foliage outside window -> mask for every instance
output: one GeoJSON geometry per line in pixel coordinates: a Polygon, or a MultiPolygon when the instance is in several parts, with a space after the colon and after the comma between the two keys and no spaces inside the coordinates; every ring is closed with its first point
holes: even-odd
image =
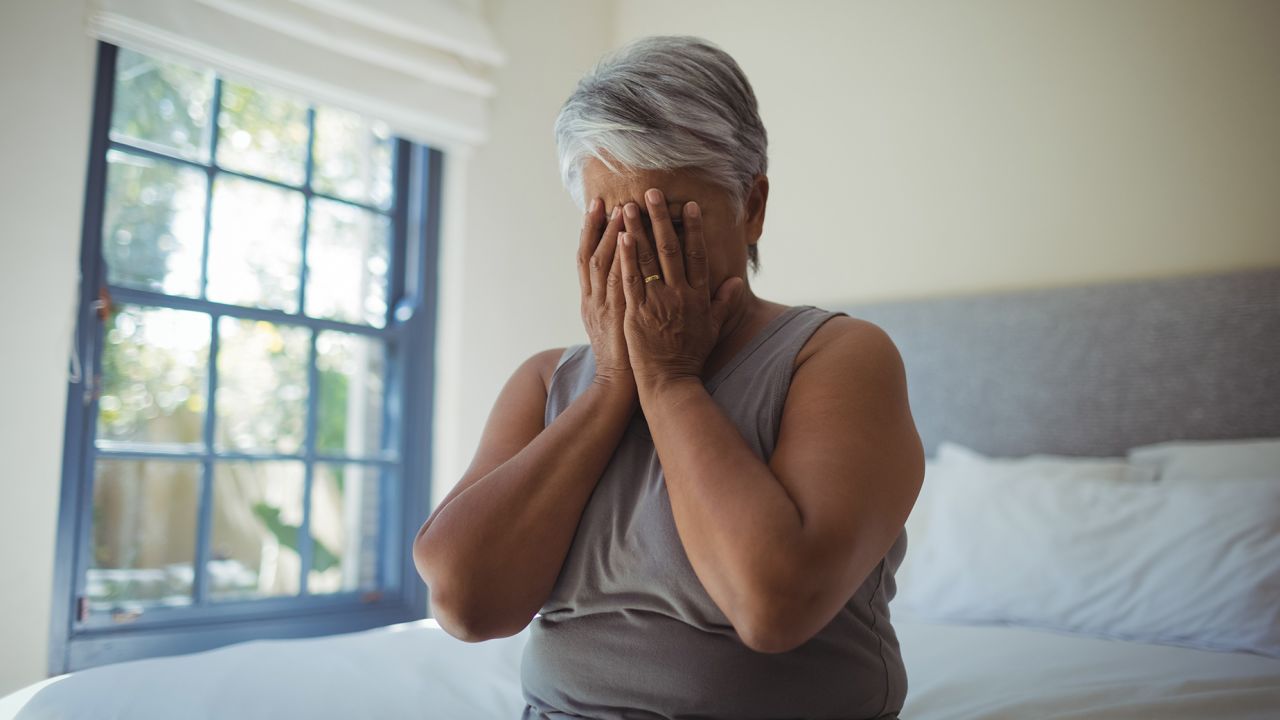
{"type": "Polygon", "coordinates": [[[286,613],[308,598],[374,602],[401,583],[385,555],[401,530],[389,509],[403,489],[397,348],[405,343],[389,312],[403,283],[406,234],[400,214],[409,146],[375,119],[132,50],[105,46],[103,58],[114,59],[101,187],[90,187],[88,218],[101,217],[100,226],[85,229],[97,270],[94,319],[99,323],[87,344],[83,492],[71,583],[75,598],[73,630],[171,623],[271,609],[286,613]]]}

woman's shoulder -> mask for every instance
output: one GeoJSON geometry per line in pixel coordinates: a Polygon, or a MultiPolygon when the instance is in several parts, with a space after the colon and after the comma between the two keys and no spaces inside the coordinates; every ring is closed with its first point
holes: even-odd
{"type": "Polygon", "coordinates": [[[555,371],[566,354],[566,351],[577,346],[562,346],[546,349],[535,353],[530,360],[537,368],[545,389],[549,390],[550,382],[555,371]]]}
{"type": "Polygon", "coordinates": [[[796,355],[794,367],[798,369],[804,362],[819,353],[834,350],[848,343],[862,344],[871,343],[883,345],[887,341],[891,343],[886,332],[880,326],[869,320],[852,316],[842,311],[813,306],[808,306],[814,311],[827,315],[809,337],[796,355]]]}
{"type": "Polygon", "coordinates": [[[590,351],[590,345],[586,343],[550,348],[535,354],[532,361],[537,364],[545,389],[549,394],[551,382],[556,371],[565,361],[575,354],[590,351]]]}

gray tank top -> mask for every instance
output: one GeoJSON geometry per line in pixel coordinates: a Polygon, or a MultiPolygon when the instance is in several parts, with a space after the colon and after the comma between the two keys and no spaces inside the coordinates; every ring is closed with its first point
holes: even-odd
{"type": "MultiPolygon", "coordinates": [[[[532,622],[522,658],[523,720],[582,717],[599,719],[698,718],[704,720],[806,718],[868,719],[897,716],[906,697],[907,677],[887,605],[896,593],[894,574],[906,553],[905,529],[882,560],[827,626],[803,645],[785,653],[759,653],[747,647],[697,578],[678,537],[663,474],[642,410],[637,410],[587,503],[551,595],[532,622]]],[[[797,353],[823,321],[842,313],[804,305],[791,307],[772,320],[704,385],[763,462],[772,456],[797,353]]],[[[545,420],[548,425],[593,381],[594,357],[589,343],[567,347],[550,381],[545,420]]]]}

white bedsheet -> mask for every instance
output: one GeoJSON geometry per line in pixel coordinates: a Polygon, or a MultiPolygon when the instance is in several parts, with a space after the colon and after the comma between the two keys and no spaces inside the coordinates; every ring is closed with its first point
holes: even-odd
{"type": "MultiPolygon", "coordinates": [[[[416,718],[470,720],[518,718],[522,707],[518,665],[527,630],[513,637],[479,644],[462,643],[446,635],[432,620],[426,620],[358,633],[318,639],[252,642],[192,655],[121,663],[46,680],[0,700],[0,719],[217,718],[416,718]]],[[[1259,656],[1078,637],[1016,627],[938,625],[895,615],[894,620],[908,671],[909,687],[903,720],[1121,718],[1217,718],[1223,720],[1280,717],[1280,660],[1259,656]]]]}
{"type": "Polygon", "coordinates": [[[1252,654],[1223,652],[1084,637],[1020,627],[933,624],[895,617],[894,621],[908,674],[908,695],[901,717],[905,720],[949,720],[962,718],[1062,720],[1081,718],[1100,720],[1145,718],[1234,720],[1248,718],[1274,720],[1280,717],[1280,660],[1252,654]]]}

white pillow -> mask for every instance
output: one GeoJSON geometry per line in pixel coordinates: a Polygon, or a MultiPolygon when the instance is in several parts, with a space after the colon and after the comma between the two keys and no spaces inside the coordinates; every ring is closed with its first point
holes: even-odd
{"type": "Polygon", "coordinates": [[[1128,457],[1132,462],[1157,469],[1160,482],[1214,482],[1226,479],[1260,477],[1280,477],[1280,439],[1272,438],[1237,440],[1186,440],[1165,442],[1135,447],[1129,451],[1128,457]]]}
{"type": "Polygon", "coordinates": [[[1149,465],[1137,465],[1122,457],[1065,456],[1039,453],[1020,457],[990,457],[955,442],[942,441],[938,448],[938,461],[941,466],[955,465],[992,477],[1013,478],[1017,477],[1056,478],[1066,481],[1076,478],[1087,479],[1103,479],[1118,482],[1155,482],[1157,469],[1149,465]]]}
{"type": "MultiPolygon", "coordinates": [[[[1057,477],[1066,481],[1076,478],[1106,479],[1118,482],[1154,482],[1156,469],[1145,466],[1135,466],[1123,458],[1072,456],[1037,454],[1017,458],[989,457],[958,443],[946,440],[939,444],[934,457],[926,457],[924,478],[920,492],[905,525],[908,540],[906,555],[894,575],[898,590],[915,582],[916,558],[929,543],[928,533],[934,502],[933,488],[937,483],[948,482],[957,474],[979,472],[990,477],[1057,477]]],[[[906,604],[893,602],[892,611],[906,617],[914,615],[906,604]]]]}
{"type": "Polygon", "coordinates": [[[907,581],[900,583],[894,607],[910,617],[948,623],[1013,624],[1100,637],[1227,651],[1248,651],[1280,659],[1280,482],[1275,478],[1244,479],[1228,484],[1173,484],[1122,482],[1101,478],[1002,475],[951,468],[931,487],[927,533],[913,539],[914,565],[907,581]]]}
{"type": "MultiPolygon", "coordinates": [[[[907,547],[902,561],[893,576],[900,595],[903,587],[914,584],[915,560],[920,551],[916,548],[924,547],[928,541],[929,519],[932,512],[933,485],[940,472],[938,461],[934,458],[925,457],[925,472],[921,489],[914,505],[904,525],[904,529],[907,536],[907,547]]],[[[895,599],[891,601],[890,609],[892,614],[910,615],[911,613],[895,599]]]]}

